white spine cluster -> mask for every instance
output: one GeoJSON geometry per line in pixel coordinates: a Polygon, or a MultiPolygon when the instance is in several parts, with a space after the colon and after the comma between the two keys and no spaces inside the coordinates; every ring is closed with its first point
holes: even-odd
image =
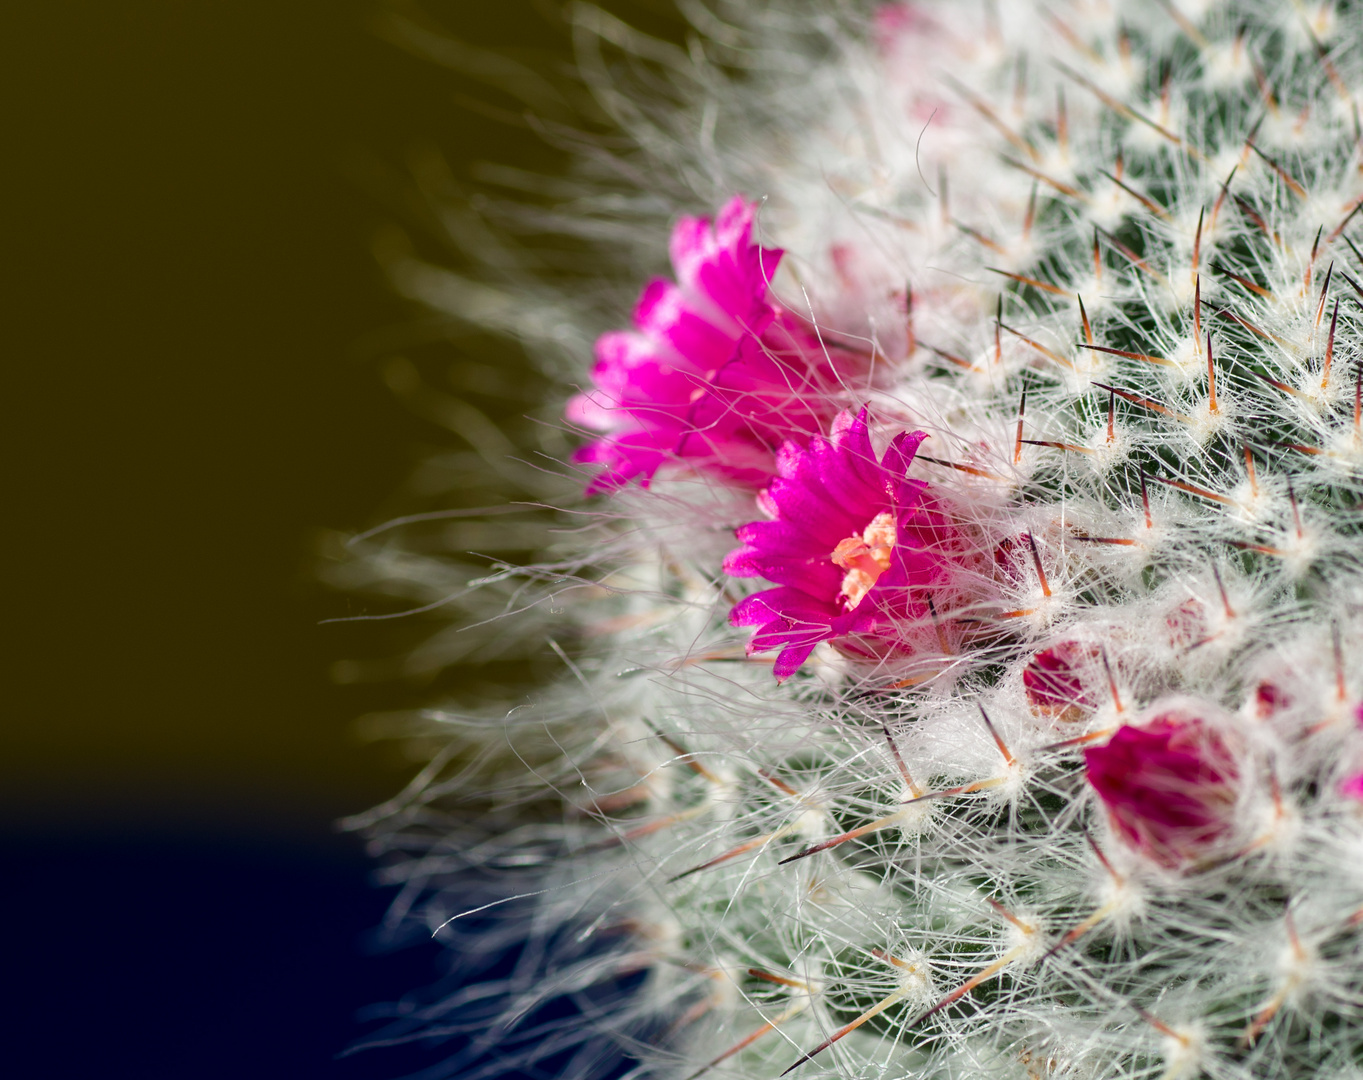
{"type": "MultiPolygon", "coordinates": [[[[506,605],[538,602],[534,634],[572,620],[554,641],[568,675],[498,727],[563,807],[524,784],[503,801],[523,807],[511,833],[407,873],[423,887],[469,868],[533,867],[544,941],[570,924],[577,949],[513,1005],[508,1025],[536,1000],[644,971],[644,985],[590,1022],[639,1053],[651,1076],[906,1078],[1345,1077],[1363,1075],[1363,812],[1340,785],[1363,769],[1363,252],[1363,7],[1346,0],[955,0],[863,10],[681,4],[702,35],[688,53],[641,40],[598,11],[579,14],[584,73],[603,105],[638,141],[630,169],[659,180],[649,202],[614,189],[619,214],[716,205],[734,191],[763,199],[762,242],[788,250],[774,292],[840,344],[874,357],[873,377],[845,402],[869,405],[879,433],[928,431],[915,473],[948,494],[988,558],[932,649],[873,668],[825,646],[783,685],[726,619],[744,587],[719,570],[734,526],[758,516],[749,496],[694,477],[666,478],[579,506],[560,562],[492,583],[531,582],[506,605]],[[1240,757],[1230,828],[1203,860],[1174,866],[1123,840],[1085,778],[1082,753],[1120,726],[1168,709],[1196,711],[1240,757]],[[1068,647],[1089,708],[1047,711],[1028,695],[1023,673],[1040,651],[1068,647]],[[631,73],[668,91],[650,102],[622,83],[631,73]]],[[[420,789],[372,820],[421,832],[446,788],[420,789]]],[[[579,191],[578,229],[615,243],[607,195],[579,191]]],[[[447,892],[426,910],[433,925],[463,909],[447,892]]],[[[663,249],[662,218],[650,237],[627,242],[663,249]]]]}

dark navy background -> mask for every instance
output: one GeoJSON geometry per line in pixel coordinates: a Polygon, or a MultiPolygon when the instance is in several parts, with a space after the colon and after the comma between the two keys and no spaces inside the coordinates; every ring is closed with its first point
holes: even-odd
{"type": "Polygon", "coordinates": [[[433,981],[439,972],[442,950],[434,944],[374,955],[362,945],[383,912],[383,897],[367,883],[367,867],[348,843],[286,842],[257,835],[155,835],[144,829],[111,835],[92,830],[76,835],[10,838],[0,846],[5,869],[6,1074],[14,1077],[277,1078],[331,1077],[352,1080],[399,1076],[437,1063],[455,1047],[448,1043],[371,1051],[336,1059],[366,1028],[356,1017],[361,1008],[380,1000],[394,1000],[433,981]]]}
{"type": "MultiPolygon", "coordinates": [[[[332,661],[390,653],[395,640],[371,624],[318,624],[327,617],[367,611],[365,601],[327,594],[310,582],[316,530],[365,528],[402,509],[389,498],[416,460],[451,437],[396,405],[376,374],[388,340],[420,317],[392,299],[367,250],[376,229],[405,217],[399,179],[414,145],[437,144],[460,177],[478,157],[552,170],[559,161],[526,131],[466,104],[508,105],[472,81],[399,52],[366,27],[376,5],[340,0],[44,0],[8,9],[1,44],[0,246],[6,481],[3,573],[5,678],[0,681],[0,984],[4,1074],[15,1077],[278,1078],[403,1076],[442,1059],[451,1044],[336,1056],[374,1026],[356,1011],[438,980],[448,959],[432,943],[376,954],[368,937],[387,904],[356,841],[331,824],[392,794],[415,767],[395,745],[361,745],[354,718],[424,700],[432,688],[391,683],[338,687],[327,678],[332,661]]],[[[568,58],[554,0],[430,0],[424,10],[467,41],[506,49],[543,70],[568,58]]],[[[451,361],[493,346],[467,338],[442,345],[451,361]]]]}

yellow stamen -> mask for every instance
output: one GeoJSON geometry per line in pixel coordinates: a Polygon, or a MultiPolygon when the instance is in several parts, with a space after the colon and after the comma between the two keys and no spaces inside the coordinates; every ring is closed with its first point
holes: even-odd
{"type": "Polygon", "coordinates": [[[859,536],[854,535],[839,542],[831,557],[834,564],[846,571],[841,587],[845,607],[849,610],[856,607],[890,565],[891,555],[895,544],[896,530],[893,515],[887,510],[876,515],[859,536]]]}

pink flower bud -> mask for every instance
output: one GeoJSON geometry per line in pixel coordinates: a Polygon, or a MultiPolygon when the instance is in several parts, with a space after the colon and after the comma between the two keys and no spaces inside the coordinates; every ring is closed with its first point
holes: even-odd
{"type": "Polygon", "coordinates": [[[1140,724],[1123,725],[1106,745],[1086,749],[1087,778],[1104,803],[1113,829],[1136,850],[1167,867],[1178,867],[1206,858],[1231,829],[1242,776],[1240,758],[1215,706],[1189,701],[1154,707],[1140,724]]]}
{"type": "Polygon", "coordinates": [[[1166,615],[1165,622],[1170,647],[1177,650],[1187,650],[1207,637],[1208,629],[1204,607],[1200,601],[1195,598],[1188,598],[1166,615]]]}
{"type": "Polygon", "coordinates": [[[1267,680],[1261,680],[1256,687],[1253,699],[1255,715],[1260,719],[1269,719],[1278,713],[1288,708],[1293,704],[1292,697],[1285,688],[1278,684],[1267,680]]]}
{"type": "Polygon", "coordinates": [[[1091,688],[1090,672],[1100,653],[1094,646],[1072,641],[1065,641],[1035,654],[1023,670],[1024,693],[1033,713],[1054,718],[1064,722],[1077,722],[1092,714],[1098,706],[1098,700],[1091,688]]]}

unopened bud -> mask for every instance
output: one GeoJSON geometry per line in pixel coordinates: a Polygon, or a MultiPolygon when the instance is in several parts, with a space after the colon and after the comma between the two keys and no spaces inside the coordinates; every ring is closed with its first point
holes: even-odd
{"type": "Polygon", "coordinates": [[[1121,726],[1107,744],[1085,750],[1088,779],[1104,803],[1114,830],[1134,848],[1164,866],[1177,867],[1203,859],[1231,828],[1242,775],[1239,758],[1225,725],[1217,722],[1221,711],[1208,703],[1181,702],[1152,708],[1141,722],[1121,726]]]}
{"type": "Polygon", "coordinates": [[[1073,641],[1065,641],[1035,654],[1023,670],[1024,691],[1029,705],[1035,714],[1052,717],[1065,722],[1077,722],[1092,714],[1098,706],[1098,701],[1090,686],[1090,670],[1099,657],[1098,648],[1073,641]]]}

